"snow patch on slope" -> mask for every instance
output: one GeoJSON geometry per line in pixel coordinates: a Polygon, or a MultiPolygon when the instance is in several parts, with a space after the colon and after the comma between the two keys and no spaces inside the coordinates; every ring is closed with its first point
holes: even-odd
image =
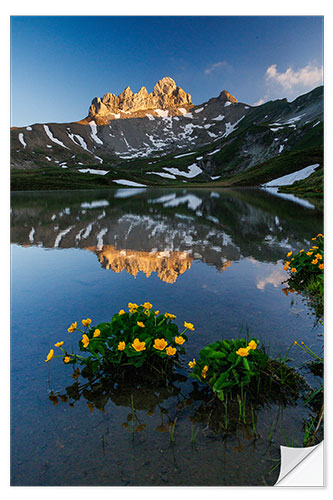
{"type": "Polygon", "coordinates": [[[61,141],[54,137],[50,129],[47,125],[44,124],[43,126],[46,133],[51,141],[67,149],[69,149],[68,147],[64,145],[61,141]]]}
{"type": "Polygon", "coordinates": [[[164,170],[174,175],[177,175],[189,178],[193,178],[202,173],[202,170],[195,162],[187,167],[189,170],[188,172],[182,171],[181,172],[178,168],[170,167],[164,167],[164,170]]]}
{"type": "Polygon", "coordinates": [[[104,145],[101,139],[97,136],[97,126],[94,120],[93,120],[89,122],[89,124],[91,129],[91,133],[90,135],[93,140],[98,144],[104,145]]]}
{"type": "Polygon", "coordinates": [[[292,185],[296,181],[304,179],[311,175],[320,164],[317,163],[306,167],[302,169],[287,175],[277,178],[266,183],[261,186],[265,187],[272,187],[292,185]]]}
{"type": "Polygon", "coordinates": [[[24,135],[23,133],[19,133],[18,138],[21,143],[23,146],[25,148],[27,144],[25,143],[24,139],[24,135]]]}
{"type": "Polygon", "coordinates": [[[116,179],[118,180],[113,180],[114,183],[127,186],[140,187],[145,187],[147,186],[133,181],[122,179],[116,179]]]}

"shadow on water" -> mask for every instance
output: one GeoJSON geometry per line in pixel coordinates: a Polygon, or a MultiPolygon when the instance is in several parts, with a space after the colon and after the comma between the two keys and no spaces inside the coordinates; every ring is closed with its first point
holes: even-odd
{"type": "MultiPolygon", "coordinates": [[[[283,270],[282,261],[289,250],[296,251],[310,244],[313,234],[322,230],[322,213],[257,190],[215,190],[121,189],[113,191],[93,191],[13,193],[11,206],[12,284],[11,400],[12,412],[11,464],[13,485],[272,485],[278,478],[279,444],[303,446],[303,424],[310,413],[299,398],[287,405],[275,400],[267,406],[256,407],[239,422],[239,407],[231,405],[226,416],[224,407],[214,406],[203,389],[187,378],[187,370],[181,369],[176,379],[163,386],[150,381],[140,385],[136,378],[116,383],[74,378],[69,385],[69,368],[60,362],[44,363],[45,356],[52,345],[60,340],[78,341],[66,331],[71,322],[89,316],[96,322],[107,321],[130,301],[141,303],[149,299],[158,307],[195,324],[196,330],[188,341],[186,365],[210,341],[238,336],[240,325],[247,324],[275,355],[285,353],[295,339],[305,340],[319,351],[323,344],[306,305],[281,293],[288,275],[283,270]],[[231,432],[224,432],[227,417],[231,432]]],[[[292,355],[293,366],[301,365],[303,360],[299,351],[292,355]]]]}

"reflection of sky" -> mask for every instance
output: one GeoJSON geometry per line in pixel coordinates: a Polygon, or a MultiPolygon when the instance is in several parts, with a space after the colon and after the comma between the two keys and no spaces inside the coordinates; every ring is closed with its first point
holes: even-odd
{"type": "MultiPolygon", "coordinates": [[[[286,274],[282,269],[282,264],[254,263],[246,259],[234,262],[222,272],[195,259],[187,271],[180,275],[174,284],[162,282],[154,272],[148,279],[141,271],[135,278],[124,271],[117,273],[104,270],[97,262],[93,254],[76,249],[60,250],[46,250],[34,247],[24,248],[14,245],[12,253],[12,295],[13,329],[18,332],[29,346],[28,350],[34,349],[37,359],[41,359],[50,343],[57,341],[59,336],[66,336],[67,323],[89,316],[97,323],[109,319],[114,312],[126,307],[128,302],[142,303],[150,300],[158,310],[175,313],[180,327],[184,320],[195,324],[196,332],[189,346],[189,357],[206,344],[221,336],[228,337],[237,335],[241,327],[249,326],[251,332],[269,342],[274,352],[284,351],[295,338],[313,342],[312,319],[307,314],[307,307],[301,303],[302,316],[298,317],[290,307],[292,298],[286,296],[281,292],[286,274]],[[40,344],[31,346],[28,336],[31,332],[38,333],[40,344]]],[[[14,344],[14,353],[20,347],[14,344]]]]}

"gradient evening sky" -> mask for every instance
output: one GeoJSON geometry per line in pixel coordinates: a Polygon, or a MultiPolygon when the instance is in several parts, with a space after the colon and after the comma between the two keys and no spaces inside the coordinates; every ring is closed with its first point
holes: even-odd
{"type": "Polygon", "coordinates": [[[87,116],[90,103],[95,96],[101,97],[108,92],[119,94],[128,84],[135,93],[144,85],[150,93],[158,80],[165,76],[172,77],[180,87],[191,94],[193,104],[200,104],[226,89],[240,101],[253,105],[272,99],[287,97],[290,101],[322,83],[323,47],[323,16],[270,16],[266,17],[192,16],[185,17],[175,16],[96,17],[58,16],[13,16],[11,22],[11,126],[22,126],[36,123],[76,121],[87,116]]]}

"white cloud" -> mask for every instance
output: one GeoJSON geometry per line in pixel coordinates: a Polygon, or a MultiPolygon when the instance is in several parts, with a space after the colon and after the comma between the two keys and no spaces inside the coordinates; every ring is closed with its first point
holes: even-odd
{"type": "Polygon", "coordinates": [[[267,99],[266,95],[264,98],[260,98],[259,100],[254,103],[253,102],[253,106],[259,106],[265,103],[267,99]]]}
{"type": "Polygon", "coordinates": [[[210,65],[205,68],[204,73],[208,75],[222,67],[226,66],[227,65],[226,61],[220,61],[216,63],[210,65]]]}
{"type": "Polygon", "coordinates": [[[266,71],[265,78],[267,82],[274,82],[280,85],[284,89],[289,90],[296,87],[312,88],[322,83],[323,79],[323,68],[315,66],[311,64],[297,70],[294,70],[291,66],[284,72],[278,72],[276,63],[272,65],[268,67],[266,71]]]}

